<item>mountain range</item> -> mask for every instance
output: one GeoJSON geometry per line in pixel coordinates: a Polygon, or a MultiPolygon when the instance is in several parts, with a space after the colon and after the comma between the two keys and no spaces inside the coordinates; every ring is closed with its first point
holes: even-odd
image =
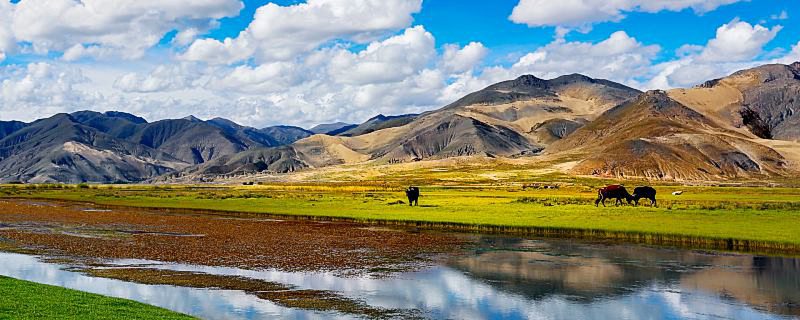
{"type": "Polygon", "coordinates": [[[138,182],[179,178],[200,181],[217,176],[261,172],[283,173],[343,164],[371,163],[388,164],[462,157],[544,157],[559,164],[569,174],[676,180],[712,180],[787,176],[797,173],[800,147],[800,62],[789,65],[773,64],[740,71],[723,78],[711,80],[692,88],[644,92],[610,81],[574,74],[547,80],[528,75],[490,85],[439,109],[423,113],[391,116],[378,115],[360,124],[332,123],[306,129],[290,126],[252,128],[221,118],[202,120],[192,117],[151,122],[129,113],[84,111],[57,115],[31,122],[0,121],[0,180],[7,182],[138,182]]]}

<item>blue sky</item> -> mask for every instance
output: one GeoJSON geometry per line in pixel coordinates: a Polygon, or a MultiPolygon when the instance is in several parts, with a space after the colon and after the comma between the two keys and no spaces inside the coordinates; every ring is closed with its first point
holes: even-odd
{"type": "MultiPolygon", "coordinates": [[[[643,42],[659,44],[665,51],[658,59],[663,60],[669,59],[672,53],[681,46],[688,43],[701,45],[714,36],[717,27],[737,17],[742,20],[769,26],[779,24],[785,28],[765,47],[766,51],[789,47],[797,42],[800,31],[800,23],[790,23],[796,19],[777,20],[770,18],[785,11],[790,18],[800,16],[800,4],[795,0],[757,0],[750,2],[741,2],[723,6],[713,11],[698,15],[689,8],[677,12],[665,11],[657,14],[636,12],[626,13],[626,18],[618,22],[605,22],[594,25],[589,32],[571,32],[565,39],[579,41],[600,41],[607,38],[611,33],[622,30],[643,42]]],[[[437,42],[465,44],[476,40],[492,49],[492,54],[486,63],[508,64],[507,56],[529,51],[552,41],[555,27],[530,27],[510,21],[508,17],[518,0],[498,0],[492,1],[470,0],[429,0],[423,2],[421,12],[414,14],[414,24],[421,25],[436,36],[437,42]]],[[[244,1],[245,6],[238,16],[220,20],[220,27],[210,31],[206,36],[220,40],[226,37],[234,37],[249,24],[257,8],[269,2],[285,5],[297,4],[304,1],[249,1],[244,1]]]]}
{"type": "Polygon", "coordinates": [[[434,109],[489,84],[529,73],[546,79],[573,72],[608,79],[644,90],[684,87],[764,63],[788,63],[800,59],[800,7],[796,0],[622,0],[611,3],[600,0],[495,0],[388,0],[374,3],[363,0],[266,1],[213,0],[131,0],[80,2],[73,0],[31,0],[0,2],[0,119],[28,120],[53,113],[89,109],[101,111],[113,109],[137,113],[151,120],[194,114],[202,118],[223,116],[248,125],[293,124],[306,126],[329,121],[359,122],[377,113],[398,114],[434,109]]]}

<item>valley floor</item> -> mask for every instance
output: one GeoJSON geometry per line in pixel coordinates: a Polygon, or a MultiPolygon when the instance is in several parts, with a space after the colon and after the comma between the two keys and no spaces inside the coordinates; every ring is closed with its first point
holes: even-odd
{"type": "Polygon", "coordinates": [[[622,206],[595,207],[596,187],[577,183],[554,189],[523,189],[517,186],[422,187],[420,207],[408,207],[401,187],[358,185],[298,185],[202,186],[41,186],[36,188],[17,186],[3,188],[5,197],[81,201],[102,205],[203,210],[264,214],[323,220],[353,221],[437,229],[520,234],[539,236],[571,237],[741,251],[795,254],[800,252],[800,192],[799,188],[657,186],[660,207],[650,207],[647,200],[642,200],[638,207],[622,206]],[[671,195],[676,190],[684,191],[682,195],[671,195]]]}

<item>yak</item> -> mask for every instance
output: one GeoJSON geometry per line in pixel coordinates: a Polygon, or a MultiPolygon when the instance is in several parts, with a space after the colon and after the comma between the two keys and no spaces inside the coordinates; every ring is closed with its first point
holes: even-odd
{"type": "Polygon", "coordinates": [[[657,207],[656,194],[656,190],[649,186],[641,186],[635,188],[633,194],[633,200],[635,205],[638,205],[638,201],[643,198],[650,200],[653,207],[657,207]]]}
{"type": "Polygon", "coordinates": [[[632,195],[628,193],[624,186],[620,185],[609,185],[605,187],[598,189],[598,197],[595,202],[596,207],[601,203],[605,206],[605,199],[616,199],[615,205],[619,205],[622,201],[624,199],[630,204],[633,199],[632,195]]]}
{"type": "Polygon", "coordinates": [[[407,197],[409,202],[409,206],[412,206],[417,205],[418,207],[418,200],[420,195],[420,191],[418,187],[409,186],[405,191],[407,197]]]}

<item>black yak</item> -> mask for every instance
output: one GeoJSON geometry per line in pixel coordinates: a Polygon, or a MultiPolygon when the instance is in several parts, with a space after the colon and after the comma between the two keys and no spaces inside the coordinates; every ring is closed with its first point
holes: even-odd
{"type": "Polygon", "coordinates": [[[624,186],[620,185],[610,185],[605,187],[598,190],[598,197],[595,202],[595,205],[598,206],[601,201],[605,208],[605,199],[616,199],[615,205],[619,205],[622,201],[624,199],[630,204],[633,199],[632,195],[628,193],[624,186]]]}
{"type": "Polygon", "coordinates": [[[410,207],[411,206],[418,205],[418,200],[420,195],[420,191],[418,187],[409,186],[405,191],[406,195],[408,199],[410,207]]]}
{"type": "Polygon", "coordinates": [[[638,205],[638,201],[643,198],[651,200],[651,206],[657,207],[656,194],[656,190],[649,186],[643,186],[634,188],[633,197],[634,205],[638,205]]]}

